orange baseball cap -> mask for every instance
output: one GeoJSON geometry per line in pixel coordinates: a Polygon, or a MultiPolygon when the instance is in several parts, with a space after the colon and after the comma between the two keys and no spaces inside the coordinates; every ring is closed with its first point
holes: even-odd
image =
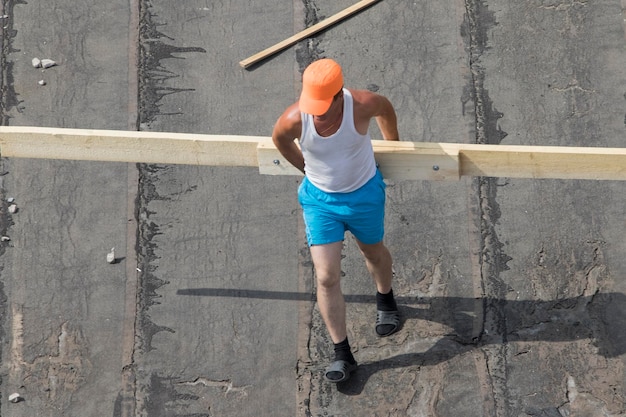
{"type": "Polygon", "coordinates": [[[327,112],[332,102],[334,96],[340,91],[343,86],[343,78],[341,66],[331,59],[326,58],[315,61],[306,68],[303,74],[303,86],[299,101],[299,107],[302,112],[314,115],[321,115],[327,112]]]}

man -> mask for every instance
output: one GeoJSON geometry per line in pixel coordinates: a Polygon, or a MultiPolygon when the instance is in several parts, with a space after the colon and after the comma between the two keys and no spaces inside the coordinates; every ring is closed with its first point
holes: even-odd
{"type": "Polygon", "coordinates": [[[377,316],[375,330],[379,336],[389,336],[400,327],[400,319],[392,288],[392,257],[382,241],[384,232],[385,183],[377,169],[368,128],[371,119],[375,118],[385,140],[399,140],[396,115],[393,106],[385,97],[366,90],[344,89],[342,68],[332,59],[321,59],[308,66],[303,74],[303,85],[300,100],[287,108],[279,118],[273,130],[273,142],[284,157],[293,165],[304,173],[305,177],[297,193],[302,207],[308,243],[317,278],[317,298],[319,309],[334,344],[335,358],[324,374],[330,382],[344,382],[357,367],[347,337],[345,301],[340,286],[342,246],[346,229],[354,235],[377,287],[377,316]],[[299,140],[300,147],[296,146],[295,139],[299,140]]]}

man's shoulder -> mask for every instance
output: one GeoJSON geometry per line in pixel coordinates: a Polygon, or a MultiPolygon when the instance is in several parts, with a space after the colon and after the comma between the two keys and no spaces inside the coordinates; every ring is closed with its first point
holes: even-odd
{"type": "Polygon", "coordinates": [[[352,96],[354,100],[368,100],[377,94],[369,90],[364,89],[360,89],[346,88],[350,93],[352,96]]]}
{"type": "Polygon", "coordinates": [[[297,101],[290,106],[288,106],[280,117],[280,122],[287,124],[298,124],[302,122],[302,113],[300,112],[300,108],[297,101]]]}
{"type": "Polygon", "coordinates": [[[378,108],[383,97],[378,94],[368,90],[356,89],[348,89],[352,96],[354,105],[355,113],[361,114],[365,116],[371,117],[376,113],[376,109],[378,108]]]}
{"type": "Polygon", "coordinates": [[[283,132],[289,135],[297,134],[293,137],[296,137],[300,134],[302,126],[302,119],[300,109],[297,102],[287,108],[282,114],[279,118],[275,127],[277,131],[283,132]]]}

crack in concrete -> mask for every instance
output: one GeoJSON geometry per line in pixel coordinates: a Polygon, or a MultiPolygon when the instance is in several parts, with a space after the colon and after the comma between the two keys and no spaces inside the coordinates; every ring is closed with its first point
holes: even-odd
{"type": "MultiPolygon", "coordinates": [[[[302,73],[307,66],[314,61],[322,58],[323,51],[319,49],[319,37],[323,37],[323,34],[319,34],[304,41],[299,43],[296,49],[296,61],[298,62],[300,74],[302,73]]],[[[306,28],[312,26],[320,21],[320,19],[317,14],[319,7],[317,7],[315,1],[309,0],[302,0],[304,7],[304,24],[306,28]]]]}
{"type": "Polygon", "coordinates": [[[43,341],[44,352],[28,360],[24,356],[23,323],[24,319],[23,306],[15,304],[12,308],[12,320],[11,331],[12,335],[11,350],[11,358],[9,366],[9,373],[11,378],[16,381],[28,382],[41,387],[41,394],[46,397],[46,402],[48,407],[61,410],[68,408],[74,392],[76,392],[92,370],[92,366],[85,351],[86,344],[81,329],[71,327],[69,322],[64,322],[43,341]]]}
{"type": "MultiPolygon", "coordinates": [[[[484,402],[491,405],[493,416],[509,416],[508,394],[508,367],[507,324],[505,310],[505,299],[508,288],[500,277],[500,273],[508,269],[507,262],[512,259],[502,251],[504,244],[500,242],[496,229],[501,214],[496,198],[499,185],[497,179],[481,177],[474,180],[474,186],[478,195],[477,210],[479,218],[480,242],[479,264],[483,303],[483,319],[477,342],[489,342],[482,349],[484,353],[484,366],[478,366],[477,371],[487,373],[479,377],[483,390],[487,390],[492,400],[484,402]]],[[[494,13],[489,11],[486,4],[479,0],[466,0],[466,21],[464,26],[469,40],[469,44],[471,84],[468,90],[475,104],[476,144],[499,144],[506,135],[498,126],[498,121],[503,115],[496,110],[484,85],[485,77],[485,70],[480,63],[482,55],[488,48],[488,31],[497,24],[494,13]]]]}
{"type": "Polygon", "coordinates": [[[178,382],[177,384],[180,385],[194,386],[201,385],[208,387],[216,387],[222,389],[224,392],[224,396],[227,396],[230,392],[236,393],[240,393],[244,396],[248,396],[247,390],[251,385],[247,385],[239,387],[234,386],[233,382],[229,379],[221,380],[215,380],[207,378],[202,377],[198,377],[194,379],[195,380],[178,382]]]}
{"type": "Polygon", "coordinates": [[[162,39],[174,41],[174,39],[157,30],[159,24],[153,20],[155,16],[151,11],[152,3],[148,0],[141,0],[140,6],[139,74],[139,84],[138,89],[139,95],[138,124],[142,130],[149,130],[150,124],[160,115],[173,115],[180,114],[180,111],[167,113],[162,112],[160,103],[163,97],[175,93],[196,91],[192,88],[176,88],[165,85],[169,80],[180,76],[168,70],[160,63],[163,59],[176,58],[175,54],[194,52],[206,53],[206,49],[199,47],[184,47],[167,44],[162,39]]]}
{"type": "Polygon", "coordinates": [[[27,4],[27,2],[22,0],[4,0],[0,5],[0,14],[4,16],[10,16],[3,23],[0,30],[2,31],[0,38],[1,46],[2,50],[0,54],[0,125],[8,125],[11,118],[9,112],[15,108],[20,114],[23,110],[20,106],[21,102],[14,88],[14,79],[13,73],[14,63],[7,58],[11,52],[19,52],[13,48],[13,41],[17,34],[17,30],[13,26],[14,7],[19,4],[27,4]]]}
{"type": "MultiPolygon", "coordinates": [[[[298,310],[298,315],[300,327],[298,334],[298,349],[296,367],[297,397],[297,409],[298,415],[308,417],[312,416],[310,408],[312,392],[312,384],[311,386],[312,373],[311,368],[312,362],[310,354],[312,339],[312,320],[314,312],[315,303],[313,301],[301,303],[298,310]]],[[[311,283],[314,281],[314,274],[312,264],[307,247],[299,251],[300,255],[299,269],[298,273],[300,290],[308,292],[312,294],[313,290],[311,283]]],[[[299,225],[298,235],[304,237],[304,231],[302,225],[299,225]]]]}
{"type": "Polygon", "coordinates": [[[578,81],[574,79],[574,80],[571,81],[564,87],[551,86],[551,90],[552,89],[557,92],[576,92],[591,93],[595,93],[598,91],[594,89],[592,89],[584,88],[580,86],[578,81]]]}
{"type": "Polygon", "coordinates": [[[565,391],[566,401],[557,408],[562,415],[571,416],[582,416],[605,417],[622,417],[624,414],[615,415],[608,410],[605,402],[590,393],[579,388],[573,376],[567,374],[565,391]]]}
{"type": "MultiPolygon", "coordinates": [[[[199,401],[201,397],[192,392],[179,392],[177,387],[199,385],[204,383],[211,384],[211,380],[198,377],[195,384],[193,380],[186,384],[185,382],[179,383],[174,381],[173,377],[162,377],[154,373],[149,376],[149,391],[147,400],[142,415],[149,416],[168,416],[211,417],[211,406],[206,406],[198,412],[191,414],[189,412],[190,403],[199,401]]],[[[213,381],[221,388],[223,388],[222,384],[217,381],[213,381]]]]}
{"type": "Polygon", "coordinates": [[[578,6],[588,6],[588,0],[575,0],[570,2],[564,2],[556,4],[548,5],[542,5],[538,6],[539,9],[550,10],[563,11],[567,11],[572,8],[578,6]]]}
{"type": "MultiPolygon", "coordinates": [[[[296,368],[297,393],[296,398],[298,416],[309,417],[313,415],[313,411],[319,404],[311,404],[316,381],[311,368],[313,361],[311,357],[312,339],[314,333],[313,320],[315,302],[307,302],[301,304],[298,311],[299,321],[301,328],[298,333],[298,350],[296,368]]],[[[295,51],[300,75],[309,64],[323,57],[323,51],[319,49],[319,38],[324,34],[319,34],[298,44],[295,51]]],[[[321,19],[318,15],[319,8],[314,0],[294,0],[294,20],[301,18],[305,28],[318,23],[321,19]]],[[[313,294],[314,289],[310,283],[314,282],[314,271],[308,250],[305,246],[300,252],[299,269],[298,273],[300,290],[313,294]]],[[[305,236],[303,225],[299,223],[298,235],[303,241],[305,236]]],[[[298,28],[303,24],[294,21],[294,26],[298,28]]],[[[296,91],[299,91],[299,78],[297,76],[296,91]]],[[[324,394],[320,393],[319,401],[323,402],[324,394]]],[[[325,407],[321,404],[321,410],[325,407]]]]}

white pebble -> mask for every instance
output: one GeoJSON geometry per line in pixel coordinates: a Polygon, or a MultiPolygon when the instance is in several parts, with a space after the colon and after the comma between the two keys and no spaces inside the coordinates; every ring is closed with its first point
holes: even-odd
{"type": "Polygon", "coordinates": [[[42,61],[41,59],[41,64],[44,69],[52,67],[57,65],[56,62],[50,59],[43,59],[42,61]]]}
{"type": "Polygon", "coordinates": [[[18,393],[14,393],[10,395],[8,399],[9,399],[9,401],[13,403],[17,403],[21,401],[22,399],[21,395],[18,393]]]}
{"type": "Polygon", "coordinates": [[[15,198],[11,197],[10,197],[5,200],[9,203],[13,203],[15,202],[15,198]]]}
{"type": "Polygon", "coordinates": [[[2,236],[1,238],[0,236],[0,241],[4,242],[12,240],[9,238],[11,237],[6,236],[2,236]]]}
{"type": "Polygon", "coordinates": [[[40,59],[35,57],[35,58],[32,59],[32,66],[35,68],[40,68],[42,66],[41,61],[40,59]]]}
{"type": "Polygon", "coordinates": [[[15,204],[10,204],[8,207],[8,211],[12,214],[16,213],[17,211],[17,205],[15,204]]]}
{"type": "Polygon", "coordinates": [[[110,253],[108,253],[106,259],[109,264],[110,264],[114,263],[116,259],[115,260],[115,255],[114,248],[112,248],[110,253]]]}
{"type": "Polygon", "coordinates": [[[41,80],[37,83],[41,86],[42,86],[46,85],[46,81],[45,80],[41,80]]]}

